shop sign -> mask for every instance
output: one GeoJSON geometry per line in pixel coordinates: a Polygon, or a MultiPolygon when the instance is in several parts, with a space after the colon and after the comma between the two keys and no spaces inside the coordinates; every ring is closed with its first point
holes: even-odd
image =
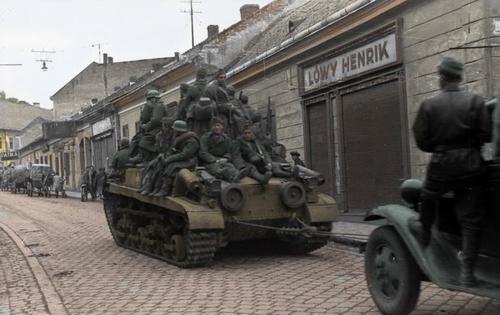
{"type": "Polygon", "coordinates": [[[92,125],[92,133],[94,136],[102,133],[110,129],[112,129],[111,120],[108,116],[107,118],[97,122],[92,125]]]}
{"type": "Polygon", "coordinates": [[[334,57],[322,62],[304,69],[303,73],[304,91],[308,91],[317,88],[333,83],[394,63],[398,61],[396,38],[396,34],[391,34],[363,46],[334,57]]]}
{"type": "Polygon", "coordinates": [[[9,160],[13,160],[18,159],[18,155],[17,151],[11,151],[7,152],[1,152],[0,155],[0,160],[5,161],[9,160]]]}

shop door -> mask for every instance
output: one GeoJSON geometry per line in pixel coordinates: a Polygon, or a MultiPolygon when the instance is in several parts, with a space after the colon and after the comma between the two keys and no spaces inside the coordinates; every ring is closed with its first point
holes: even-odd
{"type": "Polygon", "coordinates": [[[399,186],[404,174],[402,134],[398,81],[393,81],[342,95],[343,151],[343,159],[345,184],[344,188],[346,208],[350,211],[360,209],[369,209],[377,205],[397,202],[400,200],[399,193],[399,186]]]}
{"type": "Polygon", "coordinates": [[[112,135],[104,138],[101,138],[94,140],[94,164],[97,169],[102,167],[107,169],[115,152],[114,140],[112,135]]]}
{"type": "Polygon", "coordinates": [[[329,151],[330,143],[329,139],[327,105],[325,100],[313,104],[307,105],[308,133],[309,138],[308,141],[309,148],[308,161],[308,167],[319,172],[324,175],[326,183],[319,187],[319,191],[329,194],[333,196],[333,189],[332,185],[334,181],[331,173],[329,151]]]}

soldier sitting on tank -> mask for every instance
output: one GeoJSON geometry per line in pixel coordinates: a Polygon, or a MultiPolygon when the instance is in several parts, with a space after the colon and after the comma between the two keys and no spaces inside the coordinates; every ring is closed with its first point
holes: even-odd
{"type": "Polygon", "coordinates": [[[240,178],[240,173],[233,163],[238,158],[233,141],[229,136],[223,133],[224,129],[222,120],[215,116],[212,120],[212,131],[205,133],[200,140],[200,145],[199,160],[209,173],[216,178],[229,182],[238,182],[240,178]]]}
{"type": "Polygon", "coordinates": [[[184,168],[189,169],[194,169],[197,163],[197,159],[200,146],[198,136],[193,132],[188,130],[186,122],[181,120],[177,120],[173,123],[172,127],[175,137],[174,143],[167,153],[164,162],[164,168],[161,176],[161,180],[157,181],[156,185],[159,185],[158,191],[159,192],[153,195],[159,197],[168,195],[171,191],[174,178],[179,171],[184,168]]]}
{"type": "Polygon", "coordinates": [[[237,165],[240,170],[242,166],[246,167],[247,174],[258,181],[259,183],[263,185],[267,184],[272,175],[271,168],[271,159],[261,142],[256,137],[250,125],[245,125],[242,130],[242,136],[235,142],[241,155],[243,165],[237,165]]]}
{"type": "Polygon", "coordinates": [[[111,164],[111,173],[109,177],[111,179],[116,179],[120,180],[124,176],[130,154],[129,145],[129,138],[122,138],[119,145],[119,151],[115,153],[112,159],[111,164]]]}
{"type": "MultiPolygon", "coordinates": [[[[160,180],[160,176],[164,166],[165,155],[173,144],[174,140],[174,132],[172,128],[173,120],[172,118],[164,117],[162,120],[162,127],[161,131],[157,134],[155,142],[156,150],[159,154],[156,158],[149,162],[145,170],[139,191],[142,195],[152,195],[159,192],[158,191],[154,191],[155,183],[160,180]]],[[[159,191],[159,185],[158,188],[159,191]]]]}
{"type": "Polygon", "coordinates": [[[155,149],[155,136],[160,131],[162,118],[166,116],[166,110],[165,105],[161,101],[159,92],[156,90],[149,90],[146,95],[147,101],[141,112],[140,121],[141,123],[138,134],[133,138],[132,142],[131,153],[134,154],[138,151],[136,155],[130,158],[130,163],[137,164],[146,163],[150,161],[155,157],[157,153],[155,149]]]}
{"type": "Polygon", "coordinates": [[[190,120],[194,117],[191,117],[192,113],[192,107],[199,101],[205,90],[207,83],[206,77],[207,73],[206,69],[202,68],[197,70],[196,77],[195,81],[191,84],[181,84],[181,100],[179,103],[179,110],[177,114],[177,119],[186,121],[189,127],[192,122],[190,120]]]}

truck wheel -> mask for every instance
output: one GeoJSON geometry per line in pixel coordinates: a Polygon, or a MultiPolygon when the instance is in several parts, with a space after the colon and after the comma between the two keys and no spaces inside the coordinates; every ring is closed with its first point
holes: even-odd
{"type": "Polygon", "coordinates": [[[368,288],[375,303],[381,312],[388,315],[403,315],[408,314],[414,309],[420,294],[420,285],[421,273],[419,268],[400,237],[394,228],[390,226],[383,226],[375,230],[370,236],[366,247],[365,260],[365,272],[368,288]]]}

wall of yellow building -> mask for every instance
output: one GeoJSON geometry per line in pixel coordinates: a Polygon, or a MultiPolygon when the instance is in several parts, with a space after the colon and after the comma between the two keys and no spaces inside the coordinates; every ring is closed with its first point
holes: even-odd
{"type": "MultiPolygon", "coordinates": [[[[14,140],[13,136],[7,131],[0,131],[0,154],[9,152],[10,151],[9,146],[12,140],[13,141],[14,140]]],[[[7,166],[11,161],[0,161],[0,164],[2,164],[5,166],[7,166]]]]}

